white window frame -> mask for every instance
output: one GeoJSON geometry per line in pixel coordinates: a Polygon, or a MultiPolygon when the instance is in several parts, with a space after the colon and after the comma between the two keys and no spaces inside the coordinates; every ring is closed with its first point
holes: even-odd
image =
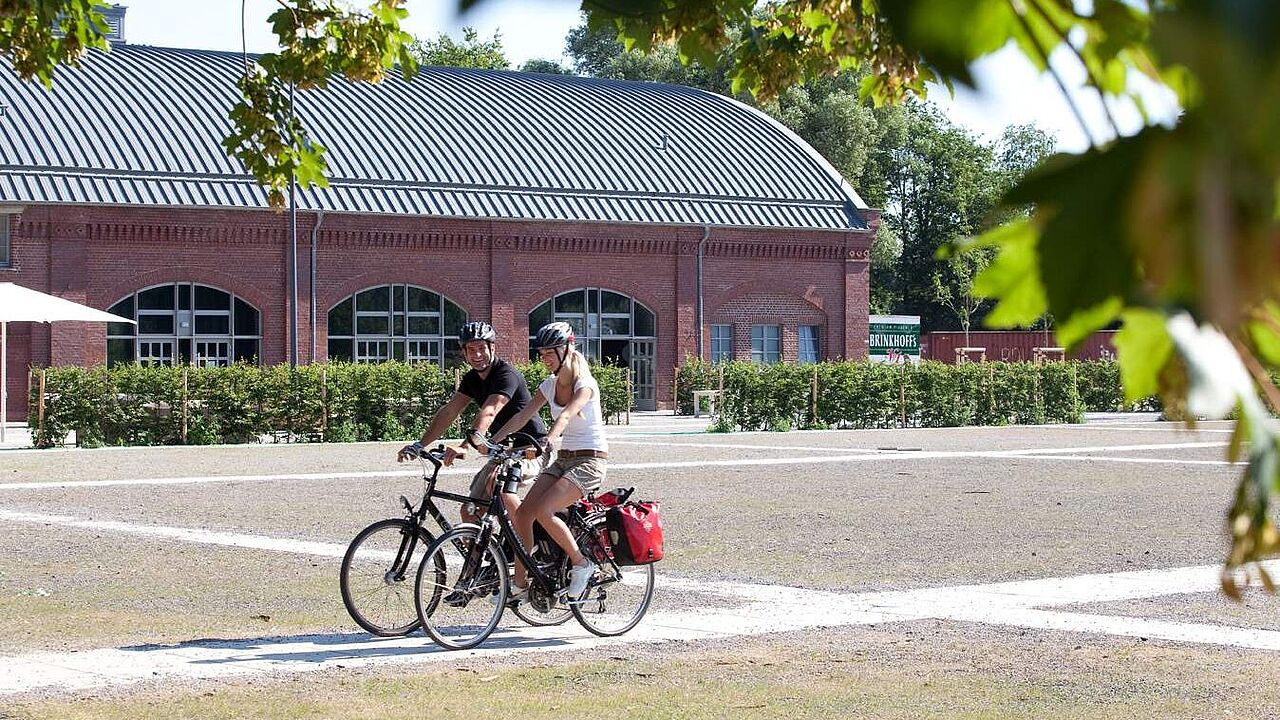
{"type": "Polygon", "coordinates": [[[774,324],[761,324],[752,326],[752,362],[767,364],[781,362],[781,326],[774,324]]]}
{"type": "Polygon", "coordinates": [[[728,324],[712,324],[710,332],[710,362],[727,362],[732,360],[732,326],[728,324]]]}

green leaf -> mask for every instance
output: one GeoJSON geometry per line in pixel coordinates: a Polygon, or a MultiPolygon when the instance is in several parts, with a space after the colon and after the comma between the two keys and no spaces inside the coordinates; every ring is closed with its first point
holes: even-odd
{"type": "Polygon", "coordinates": [[[999,301],[985,320],[989,327],[1018,327],[1030,325],[1045,314],[1047,307],[1043,287],[1040,280],[1037,248],[1038,236],[1036,229],[1029,221],[1022,219],[989,231],[972,242],[968,247],[999,247],[1000,251],[993,262],[974,279],[973,294],[983,297],[994,298],[999,301]]]}
{"type": "Polygon", "coordinates": [[[1073,349],[1095,332],[1104,328],[1116,320],[1124,306],[1122,299],[1114,296],[1105,299],[1093,306],[1076,310],[1058,323],[1056,333],[1059,343],[1067,349],[1073,349]]]}
{"type": "Polygon", "coordinates": [[[1261,317],[1250,322],[1247,327],[1249,336],[1261,359],[1274,368],[1280,368],[1280,305],[1273,301],[1267,301],[1260,311],[1261,317]]]}
{"type": "Polygon", "coordinates": [[[1150,152],[1153,140],[1150,129],[1137,136],[1121,139],[1104,150],[1092,150],[1080,156],[1056,155],[1023,179],[1005,198],[1006,205],[1036,205],[1036,219],[1043,227],[1039,245],[1039,269],[1050,311],[1066,325],[1075,325],[1083,334],[1104,327],[1121,308],[1115,301],[1127,300],[1136,287],[1136,262],[1130,246],[1130,211],[1138,174],[1150,152]],[[1085,314],[1073,324],[1070,319],[1077,313],[1085,314]]]}
{"type": "Polygon", "coordinates": [[[1129,308],[1121,314],[1123,324],[1114,341],[1117,348],[1121,374],[1121,380],[1127,402],[1131,403],[1156,394],[1159,389],[1159,375],[1172,356],[1173,344],[1166,329],[1166,316],[1158,311],[1139,308],[1129,308]]]}

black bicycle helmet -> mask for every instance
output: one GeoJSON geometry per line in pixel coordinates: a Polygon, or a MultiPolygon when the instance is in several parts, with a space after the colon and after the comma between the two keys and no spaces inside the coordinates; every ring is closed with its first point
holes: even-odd
{"type": "Polygon", "coordinates": [[[535,349],[540,350],[565,346],[574,342],[575,338],[572,326],[565,322],[552,322],[539,329],[535,337],[535,349]]]}
{"type": "Polygon", "coordinates": [[[462,344],[473,341],[480,340],[493,344],[496,339],[496,334],[493,328],[489,323],[482,321],[472,321],[463,325],[459,332],[459,342],[462,344]]]}

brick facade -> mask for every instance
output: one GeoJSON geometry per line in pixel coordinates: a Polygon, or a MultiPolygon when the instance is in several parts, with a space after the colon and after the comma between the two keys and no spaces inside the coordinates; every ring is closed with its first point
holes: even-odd
{"type": "MultiPolygon", "coordinates": [[[[499,335],[499,355],[525,358],[529,312],[558,293],[582,287],[601,287],[630,295],[657,314],[656,385],[659,407],[670,407],[673,368],[697,350],[697,254],[703,226],[466,220],[419,217],[335,214],[323,216],[316,238],[316,337],[311,337],[311,245],[316,213],[298,213],[298,305],[296,309],[299,361],[325,360],[327,310],[362,288],[406,282],[439,292],[462,307],[472,319],[489,318],[499,335]]],[[[126,207],[36,206],[25,209],[12,228],[12,268],[0,268],[0,278],[106,310],[131,292],[161,283],[196,282],[234,293],[260,310],[262,327],[261,362],[269,365],[289,360],[288,215],[259,211],[126,207]]],[[[795,360],[798,325],[819,325],[824,358],[866,357],[869,248],[878,218],[873,211],[871,232],[710,227],[703,245],[704,355],[709,355],[709,325],[732,323],[734,358],[749,360],[751,324],[780,324],[784,359],[795,360]]],[[[47,325],[19,323],[9,326],[10,421],[25,420],[28,367],[105,362],[105,324],[69,323],[47,325]]]]}

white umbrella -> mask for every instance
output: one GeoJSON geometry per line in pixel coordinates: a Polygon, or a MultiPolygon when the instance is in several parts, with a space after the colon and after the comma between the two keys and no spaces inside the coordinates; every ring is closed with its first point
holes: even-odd
{"type": "Polygon", "coordinates": [[[19,321],[43,322],[66,321],[97,322],[125,322],[137,324],[134,320],[122,317],[71,301],[8,282],[0,282],[0,442],[5,441],[5,428],[7,424],[7,323],[19,321]]]}

